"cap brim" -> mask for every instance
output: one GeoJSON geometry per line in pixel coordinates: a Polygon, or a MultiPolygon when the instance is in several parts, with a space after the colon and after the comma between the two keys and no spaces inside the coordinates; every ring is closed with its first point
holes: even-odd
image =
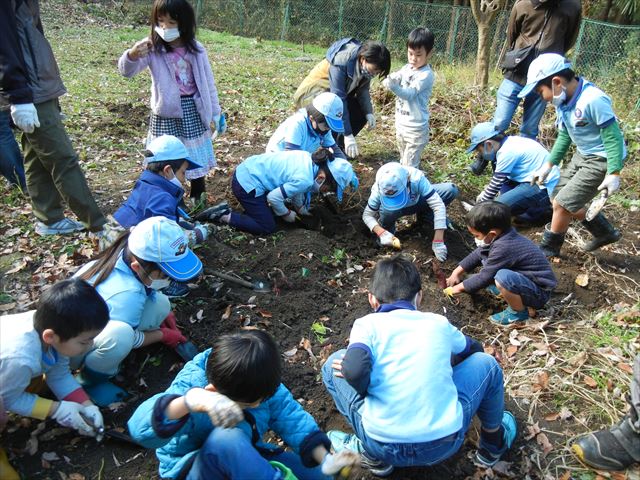
{"type": "Polygon", "coordinates": [[[186,159],[188,163],[187,170],[187,171],[197,169],[202,167],[203,166],[189,159],[186,159]]]}
{"type": "Polygon", "coordinates": [[[325,119],[328,125],[331,130],[337,133],[343,133],[344,131],[344,125],[342,120],[340,119],[333,119],[325,115],[325,119]]]}
{"type": "Polygon", "coordinates": [[[534,90],[538,83],[538,81],[537,81],[525,85],[522,90],[518,93],[518,98],[523,98],[530,94],[533,90],[534,90]]]}
{"type": "Polygon", "coordinates": [[[401,192],[397,193],[396,195],[391,197],[383,194],[379,197],[384,208],[388,210],[398,210],[404,207],[408,200],[408,193],[406,188],[401,192]]]}
{"type": "Polygon", "coordinates": [[[472,144],[471,145],[466,151],[467,154],[472,153],[478,146],[481,142],[472,144]]]}
{"type": "Polygon", "coordinates": [[[203,266],[199,258],[189,249],[188,252],[183,258],[174,262],[159,262],[158,264],[162,271],[168,275],[168,276],[177,281],[187,281],[199,275],[202,271],[203,266]]]}

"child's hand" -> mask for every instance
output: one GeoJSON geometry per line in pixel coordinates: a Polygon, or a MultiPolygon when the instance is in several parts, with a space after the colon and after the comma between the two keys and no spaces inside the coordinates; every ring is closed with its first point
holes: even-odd
{"type": "Polygon", "coordinates": [[[96,433],[92,425],[89,424],[82,415],[85,411],[85,407],[81,404],[69,401],[60,401],[55,411],[51,415],[51,417],[63,426],[75,429],[82,435],[89,436],[95,436],[96,433]]]}
{"type": "Polygon", "coordinates": [[[152,45],[151,41],[147,38],[139,41],[134,44],[134,45],[130,50],[128,54],[131,60],[137,60],[148,55],[151,49],[152,45]]]}
{"type": "Polygon", "coordinates": [[[346,449],[334,454],[328,453],[325,457],[321,464],[321,470],[324,475],[336,475],[344,468],[350,469],[360,464],[360,454],[346,449]]]}
{"type": "Polygon", "coordinates": [[[207,413],[215,426],[226,428],[234,427],[238,423],[244,419],[242,410],[236,403],[227,397],[219,393],[210,391],[203,388],[191,388],[184,396],[184,401],[187,408],[190,412],[194,412],[207,413]]]}
{"type": "Polygon", "coordinates": [[[391,75],[387,77],[382,81],[383,86],[388,89],[391,90],[396,87],[400,85],[400,79],[392,76],[391,75]]]}
{"type": "Polygon", "coordinates": [[[103,436],[101,432],[105,431],[104,430],[104,422],[103,417],[99,409],[96,405],[90,404],[92,405],[86,405],[81,412],[82,417],[92,426],[96,437],[96,441],[101,441],[103,436]]]}
{"type": "Polygon", "coordinates": [[[458,284],[462,281],[461,276],[462,275],[457,274],[454,272],[446,279],[446,283],[448,287],[451,287],[458,284]]]}
{"type": "Polygon", "coordinates": [[[337,377],[343,378],[343,375],[341,371],[342,369],[342,358],[338,359],[334,359],[331,366],[334,371],[333,374],[337,377]]]}

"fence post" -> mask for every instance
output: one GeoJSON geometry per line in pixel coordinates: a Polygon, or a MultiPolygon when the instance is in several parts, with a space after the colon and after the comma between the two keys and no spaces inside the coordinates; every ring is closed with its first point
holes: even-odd
{"type": "Polygon", "coordinates": [[[196,5],[196,20],[197,24],[200,24],[202,20],[201,15],[202,17],[202,14],[203,0],[197,0],[196,5]]]}
{"type": "Polygon", "coordinates": [[[384,42],[385,41],[386,41],[388,26],[388,19],[390,11],[389,4],[389,0],[385,0],[385,8],[383,24],[381,29],[380,36],[380,41],[384,42]]]}
{"type": "Polygon", "coordinates": [[[291,1],[287,0],[285,7],[283,19],[282,29],[280,39],[280,41],[284,41],[286,38],[289,23],[290,19],[290,2],[291,1]]]}
{"type": "Polygon", "coordinates": [[[340,38],[342,37],[343,27],[344,4],[344,0],[340,0],[339,5],[339,9],[338,30],[338,37],[340,38]]]}
{"type": "Polygon", "coordinates": [[[455,8],[455,11],[453,30],[453,33],[449,47],[449,51],[448,53],[450,62],[453,62],[457,35],[458,33],[458,29],[460,14],[460,7],[452,7],[455,8]]]}
{"type": "Polygon", "coordinates": [[[587,21],[583,20],[581,22],[577,40],[574,48],[573,59],[573,64],[575,70],[575,66],[576,67],[581,44],[583,37],[586,22],[587,21]]]}

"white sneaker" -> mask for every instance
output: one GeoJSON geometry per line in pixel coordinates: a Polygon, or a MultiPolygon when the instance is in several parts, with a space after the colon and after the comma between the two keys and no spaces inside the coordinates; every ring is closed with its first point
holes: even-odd
{"type": "Polygon", "coordinates": [[[50,235],[62,235],[84,230],[86,227],[81,223],[65,217],[61,220],[50,225],[47,225],[39,221],[36,224],[35,230],[36,234],[43,236],[50,235]]]}

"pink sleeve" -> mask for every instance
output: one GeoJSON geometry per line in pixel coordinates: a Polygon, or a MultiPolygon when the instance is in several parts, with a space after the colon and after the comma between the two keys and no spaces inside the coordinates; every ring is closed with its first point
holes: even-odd
{"type": "Polygon", "coordinates": [[[90,400],[89,397],[82,387],[81,387],[73,391],[63,398],[63,400],[82,404],[86,401],[90,400]]]}

